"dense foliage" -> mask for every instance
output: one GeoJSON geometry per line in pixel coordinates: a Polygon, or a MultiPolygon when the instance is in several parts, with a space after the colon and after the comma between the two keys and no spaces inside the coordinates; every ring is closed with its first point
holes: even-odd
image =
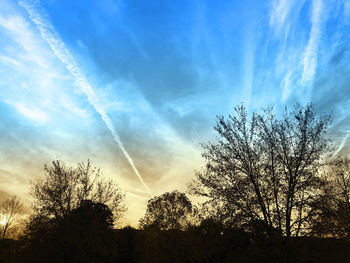
{"type": "Polygon", "coordinates": [[[144,217],[140,219],[140,228],[154,227],[163,230],[172,230],[179,229],[184,230],[191,223],[192,215],[192,205],[190,201],[185,194],[177,191],[173,191],[153,198],[148,201],[146,213],[144,217]]]}

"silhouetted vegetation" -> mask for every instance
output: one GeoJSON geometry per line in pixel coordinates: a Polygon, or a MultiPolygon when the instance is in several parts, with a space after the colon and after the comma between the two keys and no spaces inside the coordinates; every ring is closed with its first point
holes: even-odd
{"type": "Polygon", "coordinates": [[[344,238],[350,240],[350,160],[346,158],[341,158],[339,157],[327,165],[325,174],[323,177],[323,183],[317,199],[312,203],[313,215],[309,223],[313,235],[326,237],[332,236],[340,238],[344,238]]]}
{"type": "Polygon", "coordinates": [[[14,226],[19,217],[23,210],[23,205],[21,201],[19,200],[17,196],[13,196],[6,199],[0,203],[0,231],[2,239],[4,239],[14,230],[14,226]]]}
{"type": "Polygon", "coordinates": [[[186,227],[190,225],[193,217],[192,205],[190,201],[185,194],[177,191],[172,191],[174,192],[164,194],[160,196],[152,198],[148,201],[146,213],[144,217],[140,219],[140,226],[142,229],[150,227],[154,227],[163,230],[176,230],[174,229],[182,230],[186,229],[186,227]]]}
{"type": "Polygon", "coordinates": [[[47,221],[39,220],[30,222],[28,229],[27,235],[24,240],[26,244],[22,251],[22,256],[20,262],[114,262],[117,254],[115,246],[115,236],[113,230],[113,215],[111,210],[105,204],[93,202],[90,200],[83,200],[78,207],[74,209],[62,219],[52,218],[47,221]]]}
{"type": "Polygon", "coordinates": [[[219,136],[218,141],[203,145],[204,151],[203,156],[207,162],[204,170],[196,173],[196,180],[190,184],[190,191],[196,195],[208,197],[213,206],[219,206],[224,207],[219,211],[224,213],[223,218],[238,227],[252,226],[259,222],[259,228],[263,223],[266,234],[277,231],[288,237],[292,235],[297,236],[305,231],[310,213],[310,204],[315,198],[320,187],[318,172],[322,155],[327,154],[327,142],[325,134],[329,120],[327,116],[318,117],[314,112],[312,105],[304,107],[296,106],[294,110],[290,112],[286,110],[280,119],[276,117],[272,109],[266,109],[261,113],[255,112],[249,117],[245,108],[241,106],[235,108],[236,114],[226,118],[219,116],[215,128],[219,136]]]}
{"type": "Polygon", "coordinates": [[[249,115],[243,106],[236,107],[236,114],[228,118],[220,117],[214,127],[219,136],[217,140],[203,145],[206,165],[189,184],[189,192],[205,198],[204,203],[194,206],[184,193],[172,191],[148,200],[146,213],[140,220],[140,230],[129,227],[115,230],[115,223],[125,211],[124,196],[115,183],[102,179],[100,171],[88,162],[79,164],[76,168],[70,167],[59,161],[53,161],[51,166],[45,166],[45,177],[32,183],[33,213],[28,220],[23,235],[17,240],[3,238],[0,242],[0,262],[85,262],[145,262],[159,263],[172,262],[204,263],[224,262],[350,262],[350,160],[340,157],[335,159],[329,158],[330,149],[325,135],[330,119],[326,116],[317,116],[312,106],[303,107],[297,106],[290,112],[286,109],[279,119],[271,109],[249,115]]]}
{"type": "Polygon", "coordinates": [[[5,262],[102,262],[130,263],[134,262],[147,263],[187,262],[192,263],[233,262],[231,263],[260,262],[276,263],[287,262],[313,262],[318,263],[341,262],[349,262],[349,255],[350,245],[348,241],[340,239],[305,237],[291,238],[288,243],[285,237],[278,239],[261,238],[241,229],[228,228],[216,222],[207,221],[199,226],[193,227],[185,231],[177,230],[162,230],[151,228],[140,230],[129,227],[107,232],[106,240],[99,236],[95,238],[89,237],[90,243],[86,243],[86,230],[79,228],[71,232],[63,232],[59,237],[63,239],[57,239],[58,231],[49,238],[50,232],[46,236],[45,242],[37,244],[37,247],[29,246],[27,242],[17,241],[12,244],[0,243],[0,252],[5,262]],[[11,261],[6,260],[9,246],[12,257],[11,261]],[[79,231],[85,231],[80,238],[74,236],[79,231]],[[26,244],[24,248],[20,246],[26,244]]]}
{"type": "Polygon", "coordinates": [[[105,204],[111,209],[117,220],[125,210],[124,196],[117,185],[113,181],[102,178],[100,169],[92,166],[90,161],[79,163],[76,168],[69,167],[59,160],[53,160],[51,166],[45,165],[44,169],[45,173],[45,177],[32,182],[31,194],[34,199],[33,205],[34,217],[45,218],[48,220],[53,218],[59,220],[63,219],[70,214],[72,210],[80,206],[83,200],[90,200],[93,202],[105,204]]]}

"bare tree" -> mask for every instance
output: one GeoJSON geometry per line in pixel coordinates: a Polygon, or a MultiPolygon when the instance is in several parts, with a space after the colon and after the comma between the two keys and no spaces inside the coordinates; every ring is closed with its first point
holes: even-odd
{"type": "Polygon", "coordinates": [[[326,167],[323,179],[323,183],[320,196],[312,205],[313,209],[313,216],[310,221],[312,228],[311,234],[319,236],[333,236],[341,238],[350,238],[350,162],[349,158],[339,157],[337,159],[330,162],[326,167]]]}
{"type": "Polygon", "coordinates": [[[177,191],[172,192],[168,192],[160,196],[152,198],[148,201],[146,213],[144,217],[140,219],[140,227],[143,228],[151,226],[154,226],[162,230],[185,229],[191,221],[192,211],[192,205],[190,201],[185,194],[177,191]]]}
{"type": "Polygon", "coordinates": [[[23,209],[23,205],[21,201],[16,197],[18,196],[13,196],[4,200],[0,205],[0,227],[2,239],[5,239],[6,237],[13,228],[15,222],[18,216],[22,213],[23,209]]]}
{"type": "Polygon", "coordinates": [[[203,156],[207,162],[204,170],[196,172],[196,179],[189,184],[190,193],[208,197],[210,202],[223,205],[226,216],[230,221],[243,226],[257,222],[261,222],[269,229],[276,229],[287,236],[299,235],[305,226],[310,210],[309,204],[314,198],[320,183],[317,173],[321,158],[327,151],[327,142],[325,135],[330,119],[325,115],[319,117],[315,114],[312,104],[305,107],[295,106],[291,112],[286,109],[280,118],[276,117],[272,108],[265,109],[262,113],[254,112],[250,118],[244,106],[235,107],[236,114],[227,118],[219,116],[214,128],[219,136],[216,142],[202,145],[204,149],[203,156]]]}
{"type": "Polygon", "coordinates": [[[96,203],[101,203],[108,206],[113,211],[116,220],[120,217],[126,209],[124,201],[124,195],[116,184],[110,180],[106,180],[102,178],[100,169],[92,166],[90,161],[79,163],[76,168],[70,167],[66,165],[61,161],[55,159],[50,166],[45,165],[45,177],[32,182],[31,194],[34,198],[33,209],[35,213],[38,217],[45,218],[64,219],[72,210],[77,208],[85,200],[90,200],[96,203]]]}

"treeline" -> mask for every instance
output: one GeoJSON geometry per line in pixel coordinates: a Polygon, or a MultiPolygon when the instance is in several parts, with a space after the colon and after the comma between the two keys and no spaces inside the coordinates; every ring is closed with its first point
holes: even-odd
{"type": "Polygon", "coordinates": [[[334,156],[327,134],[330,117],[326,115],[317,115],[312,105],[303,107],[296,105],[291,112],[287,110],[277,116],[271,107],[249,115],[243,106],[235,107],[235,114],[225,117],[219,116],[214,127],[218,135],[217,140],[203,145],[203,154],[206,164],[188,184],[188,194],[202,197],[206,201],[197,205],[192,204],[186,194],[175,191],[152,198],[148,201],[146,213],[140,220],[139,229],[127,228],[116,230],[115,225],[126,209],[123,193],[115,183],[104,179],[99,169],[92,166],[90,161],[71,167],[60,161],[53,161],[50,166],[45,166],[45,177],[33,182],[31,189],[33,213],[26,222],[24,232],[17,241],[6,238],[13,225],[13,219],[21,206],[16,198],[5,200],[3,204],[1,227],[3,239],[0,246],[1,262],[349,262],[350,255],[350,161],[344,157],[334,156]],[[13,210],[9,204],[17,204],[13,210]]]}
{"type": "Polygon", "coordinates": [[[0,248],[1,262],[50,262],[54,263],[69,262],[81,262],[152,263],[177,262],[200,263],[226,262],[239,263],[251,262],[258,263],[264,262],[269,263],[294,262],[302,263],[309,262],[321,263],[338,262],[349,263],[349,242],[341,239],[307,237],[291,238],[288,242],[287,238],[274,239],[258,238],[250,233],[239,229],[228,229],[211,222],[207,222],[203,225],[191,228],[185,231],[150,229],[141,230],[128,227],[95,236],[90,236],[85,233],[80,236],[76,236],[76,231],[69,232],[67,237],[62,236],[68,232],[59,233],[47,233],[43,241],[38,241],[18,240],[7,239],[0,242],[0,248]]]}

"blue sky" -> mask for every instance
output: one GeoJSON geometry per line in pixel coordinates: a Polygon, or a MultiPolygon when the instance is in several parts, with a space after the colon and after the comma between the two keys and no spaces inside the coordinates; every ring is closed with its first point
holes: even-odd
{"type": "Polygon", "coordinates": [[[29,179],[42,175],[43,164],[57,158],[72,164],[89,158],[104,171],[105,176],[114,178],[127,194],[129,210],[125,221],[135,224],[144,211],[150,192],[155,195],[175,189],[185,190],[186,184],[202,164],[200,143],[214,138],[212,127],[216,115],[228,115],[234,106],[242,102],[252,111],[271,104],[278,110],[297,102],[302,104],[313,102],[319,112],[332,112],[333,122],[330,133],[334,141],[334,151],[347,154],[349,148],[350,120],[348,112],[350,95],[350,0],[345,0],[197,1],[179,1],[47,0],[1,0],[0,5],[0,166],[1,196],[15,193],[28,200],[29,179]]]}

